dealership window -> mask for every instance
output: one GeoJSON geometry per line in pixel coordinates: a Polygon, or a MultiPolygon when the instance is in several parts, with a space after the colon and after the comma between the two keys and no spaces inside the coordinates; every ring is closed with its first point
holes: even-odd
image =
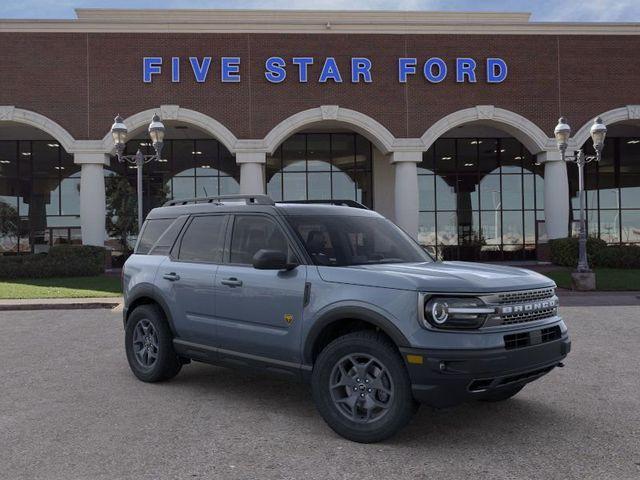
{"type": "Polygon", "coordinates": [[[354,133],[299,133],[289,138],[271,155],[267,157],[266,168],[266,192],[275,200],[320,200],[327,199],[354,200],[372,208],[372,144],[364,137],[354,133]]]}
{"type": "Polygon", "coordinates": [[[419,205],[420,217],[418,239],[421,244],[435,248],[449,259],[484,259],[493,260],[530,258],[534,256],[538,235],[537,222],[544,219],[543,188],[543,168],[535,163],[535,158],[516,139],[507,138],[440,138],[423,156],[423,160],[418,168],[420,201],[419,205]]]}
{"type": "MultiPolygon", "coordinates": [[[[590,235],[598,237],[610,244],[640,243],[640,138],[632,137],[607,137],[600,163],[592,162],[585,167],[585,182],[587,227],[590,235]]],[[[572,233],[577,236],[579,224],[578,168],[573,164],[567,164],[571,206],[570,216],[572,233]]],[[[584,147],[586,151],[591,151],[591,140],[584,147]]]]}
{"type": "Polygon", "coordinates": [[[0,253],[25,253],[46,251],[52,245],[73,243],[81,243],[79,209],[80,166],[74,164],[72,155],[68,154],[55,140],[22,140],[18,141],[2,140],[0,144],[0,253]]]}
{"type": "MultiPolygon", "coordinates": [[[[166,201],[174,199],[223,195],[239,193],[240,170],[233,155],[221,143],[214,139],[166,139],[162,152],[162,161],[152,161],[143,167],[143,199],[145,216],[152,208],[160,206],[166,201]]],[[[112,157],[109,170],[104,170],[108,181],[114,181],[123,176],[127,179],[135,193],[137,172],[135,166],[128,163],[119,163],[116,157],[112,157]]],[[[154,154],[151,142],[147,139],[139,139],[128,142],[125,149],[125,154],[135,154],[139,147],[144,154],[154,154]]],[[[107,243],[115,249],[120,249],[117,239],[110,237],[107,243]]],[[[128,242],[130,248],[135,244],[136,236],[131,236],[128,242]]]]}

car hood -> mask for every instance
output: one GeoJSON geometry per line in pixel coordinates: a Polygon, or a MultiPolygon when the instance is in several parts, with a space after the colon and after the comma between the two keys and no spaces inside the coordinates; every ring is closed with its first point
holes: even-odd
{"type": "Polygon", "coordinates": [[[329,282],[377,287],[436,292],[465,293],[485,293],[538,288],[555,286],[554,282],[547,277],[526,269],[478,263],[453,262],[435,262],[391,264],[362,265],[347,267],[318,267],[319,273],[322,279],[329,282]]]}

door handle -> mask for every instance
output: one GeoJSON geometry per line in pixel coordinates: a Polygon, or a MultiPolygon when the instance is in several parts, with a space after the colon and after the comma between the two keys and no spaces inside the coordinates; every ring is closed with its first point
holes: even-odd
{"type": "Polygon", "coordinates": [[[170,272],[172,273],[167,273],[163,274],[163,278],[170,281],[176,281],[180,279],[180,276],[174,272],[170,272]]]}
{"type": "Polygon", "coordinates": [[[224,285],[231,287],[239,287],[243,285],[243,282],[234,277],[233,277],[221,280],[221,284],[224,285]]]}

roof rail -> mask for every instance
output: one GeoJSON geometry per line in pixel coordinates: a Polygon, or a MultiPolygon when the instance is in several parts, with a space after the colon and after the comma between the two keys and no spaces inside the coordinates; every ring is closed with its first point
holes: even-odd
{"type": "Polygon", "coordinates": [[[165,202],[162,206],[174,206],[190,204],[205,203],[223,204],[226,201],[241,200],[245,200],[246,204],[269,205],[275,205],[274,201],[267,195],[257,195],[237,194],[235,195],[225,195],[215,196],[197,197],[181,199],[176,199],[165,202]]]}
{"type": "Polygon", "coordinates": [[[356,201],[347,199],[327,199],[325,200],[300,200],[280,201],[277,203],[294,204],[326,204],[340,206],[344,206],[361,209],[365,209],[369,210],[369,208],[362,204],[356,201]]]}

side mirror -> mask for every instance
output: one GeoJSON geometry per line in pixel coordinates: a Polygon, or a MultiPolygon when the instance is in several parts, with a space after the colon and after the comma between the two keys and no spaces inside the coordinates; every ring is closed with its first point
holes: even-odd
{"type": "Polygon", "coordinates": [[[253,267],[257,269],[266,270],[290,270],[296,267],[297,265],[288,262],[286,253],[278,250],[261,249],[257,251],[253,258],[253,267]]]}

